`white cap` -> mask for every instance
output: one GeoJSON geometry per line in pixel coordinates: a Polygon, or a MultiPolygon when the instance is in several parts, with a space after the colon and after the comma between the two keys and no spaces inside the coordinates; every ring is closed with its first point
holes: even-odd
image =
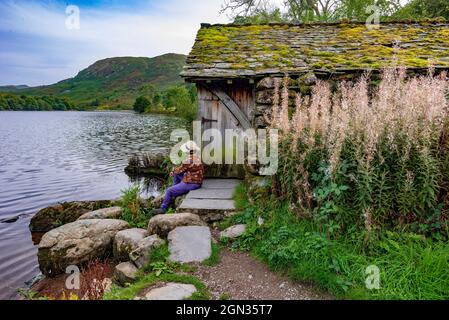
{"type": "Polygon", "coordinates": [[[194,141],[188,141],[180,147],[181,151],[185,153],[190,153],[192,151],[199,151],[201,150],[198,146],[194,141]]]}

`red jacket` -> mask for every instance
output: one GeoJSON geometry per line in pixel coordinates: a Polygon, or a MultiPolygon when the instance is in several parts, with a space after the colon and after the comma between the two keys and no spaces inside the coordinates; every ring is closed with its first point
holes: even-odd
{"type": "Polygon", "coordinates": [[[174,172],[176,174],[184,174],[183,182],[190,184],[202,184],[204,179],[204,166],[201,160],[198,156],[194,155],[190,155],[183,163],[181,166],[175,167],[174,172]]]}

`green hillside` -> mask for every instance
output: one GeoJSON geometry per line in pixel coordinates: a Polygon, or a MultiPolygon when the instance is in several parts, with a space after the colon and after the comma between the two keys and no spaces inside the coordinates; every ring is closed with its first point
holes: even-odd
{"type": "MultiPolygon", "coordinates": [[[[77,76],[52,85],[19,90],[21,95],[34,96],[52,96],[64,99],[83,109],[96,108],[131,109],[137,97],[144,95],[153,87],[157,89],[165,89],[174,85],[181,84],[182,80],[179,76],[185,62],[186,56],[177,54],[167,54],[153,58],[135,57],[128,57],[110,58],[98,61],[80,72],[77,76]]],[[[0,91],[14,91],[0,89],[0,91]]]]}

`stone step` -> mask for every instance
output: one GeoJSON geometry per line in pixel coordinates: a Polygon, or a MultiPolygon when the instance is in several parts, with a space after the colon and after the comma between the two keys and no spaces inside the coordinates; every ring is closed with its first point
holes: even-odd
{"type": "Polygon", "coordinates": [[[241,180],[235,179],[206,179],[203,183],[202,188],[189,193],[178,208],[176,212],[185,212],[198,214],[204,222],[214,222],[222,219],[235,211],[235,207],[233,199],[233,194],[236,188],[241,182],[241,180]]]}
{"type": "Polygon", "coordinates": [[[201,189],[192,191],[187,195],[186,199],[217,199],[228,200],[232,200],[233,198],[234,189],[229,188],[227,189],[205,189],[201,189]]]}
{"type": "Polygon", "coordinates": [[[241,180],[235,179],[207,179],[203,182],[202,189],[235,189],[241,182],[241,180]]]}
{"type": "Polygon", "coordinates": [[[230,211],[235,210],[234,200],[211,199],[185,199],[179,207],[178,211],[185,212],[191,210],[198,210],[219,211],[230,211]]]}

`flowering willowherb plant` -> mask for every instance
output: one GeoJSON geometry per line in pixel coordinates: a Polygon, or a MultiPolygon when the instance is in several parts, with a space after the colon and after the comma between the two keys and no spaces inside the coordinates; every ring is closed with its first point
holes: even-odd
{"type": "Polygon", "coordinates": [[[281,136],[280,158],[282,162],[277,176],[279,193],[291,201],[301,204],[303,210],[313,211],[315,216],[325,215],[318,220],[340,224],[340,230],[354,224],[362,227],[370,233],[378,226],[387,225],[394,227],[408,225],[413,231],[425,232],[448,219],[440,209],[441,195],[446,189],[449,171],[447,152],[442,152],[448,148],[446,131],[449,118],[447,97],[449,85],[445,72],[436,76],[431,68],[427,75],[407,77],[407,69],[401,68],[384,70],[377,86],[370,85],[370,74],[364,74],[355,83],[341,82],[333,92],[328,82],[319,81],[314,88],[310,97],[296,96],[294,113],[289,117],[288,79],[277,83],[273,99],[276,103],[271,112],[271,126],[280,130],[281,136]]]}

